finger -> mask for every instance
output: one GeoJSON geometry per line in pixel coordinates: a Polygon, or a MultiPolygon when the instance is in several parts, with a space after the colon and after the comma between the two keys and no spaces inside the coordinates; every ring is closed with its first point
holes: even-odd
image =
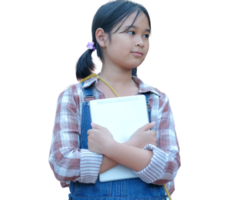
{"type": "Polygon", "coordinates": [[[92,122],[91,124],[93,124],[93,128],[99,130],[107,130],[107,128],[102,126],[98,124],[96,124],[92,122]]]}
{"type": "Polygon", "coordinates": [[[145,127],[145,131],[147,131],[153,127],[155,126],[155,121],[152,122],[146,125],[145,125],[144,129],[145,127]]]}
{"type": "Polygon", "coordinates": [[[95,129],[101,129],[103,127],[99,125],[93,122],[92,121],[91,126],[95,129]]]}
{"type": "Polygon", "coordinates": [[[146,124],[139,129],[141,131],[146,131],[153,127],[155,125],[155,121],[152,122],[147,124],[146,124]]]}

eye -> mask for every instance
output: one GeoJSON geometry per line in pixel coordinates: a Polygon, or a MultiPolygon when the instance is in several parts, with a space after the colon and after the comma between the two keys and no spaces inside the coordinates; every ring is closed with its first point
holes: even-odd
{"type": "Polygon", "coordinates": [[[130,32],[134,33],[134,31],[128,31],[128,33],[132,33],[130,32]]]}
{"type": "Polygon", "coordinates": [[[150,35],[148,34],[143,35],[147,38],[149,38],[150,35]]]}
{"type": "MultiPolygon", "coordinates": [[[[136,33],[133,31],[128,31],[128,33],[136,33]]],[[[150,35],[148,34],[146,34],[147,38],[150,38],[150,35]]]]}

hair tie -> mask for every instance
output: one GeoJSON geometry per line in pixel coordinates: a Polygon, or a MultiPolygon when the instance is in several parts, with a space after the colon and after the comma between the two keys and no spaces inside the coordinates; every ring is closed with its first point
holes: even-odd
{"type": "Polygon", "coordinates": [[[88,49],[92,49],[94,51],[96,49],[94,45],[94,42],[90,42],[92,43],[88,42],[87,47],[88,49]]]}

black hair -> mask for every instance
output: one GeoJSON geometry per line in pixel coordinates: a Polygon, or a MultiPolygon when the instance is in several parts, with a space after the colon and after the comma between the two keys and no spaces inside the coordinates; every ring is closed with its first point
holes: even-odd
{"type": "MultiPolygon", "coordinates": [[[[148,20],[150,28],[151,29],[150,17],[147,10],[140,4],[125,0],[119,0],[115,1],[112,1],[101,6],[96,13],[93,20],[92,25],[92,43],[93,41],[97,52],[97,56],[103,61],[103,56],[98,43],[96,40],[95,33],[98,28],[103,28],[104,32],[108,34],[110,41],[111,39],[111,31],[117,24],[123,20],[123,22],[133,13],[137,11],[136,16],[132,24],[124,32],[128,30],[134,23],[139,14],[142,12],[145,14],[148,20]]],[[[84,78],[88,76],[95,70],[95,66],[92,60],[91,54],[94,51],[91,49],[86,50],[79,59],[76,66],[76,79],[80,79],[84,78]]],[[[137,68],[132,68],[132,76],[137,76],[137,68]]],[[[123,23],[122,23],[115,32],[117,32],[123,23]]]]}

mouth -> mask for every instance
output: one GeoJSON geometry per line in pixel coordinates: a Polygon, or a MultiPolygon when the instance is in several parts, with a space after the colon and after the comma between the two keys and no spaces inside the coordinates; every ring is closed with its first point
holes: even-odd
{"type": "Polygon", "coordinates": [[[143,53],[138,51],[134,51],[131,53],[137,53],[143,55],[143,53]]]}
{"type": "Polygon", "coordinates": [[[139,52],[131,52],[134,56],[141,57],[143,56],[143,53],[139,52]]]}

